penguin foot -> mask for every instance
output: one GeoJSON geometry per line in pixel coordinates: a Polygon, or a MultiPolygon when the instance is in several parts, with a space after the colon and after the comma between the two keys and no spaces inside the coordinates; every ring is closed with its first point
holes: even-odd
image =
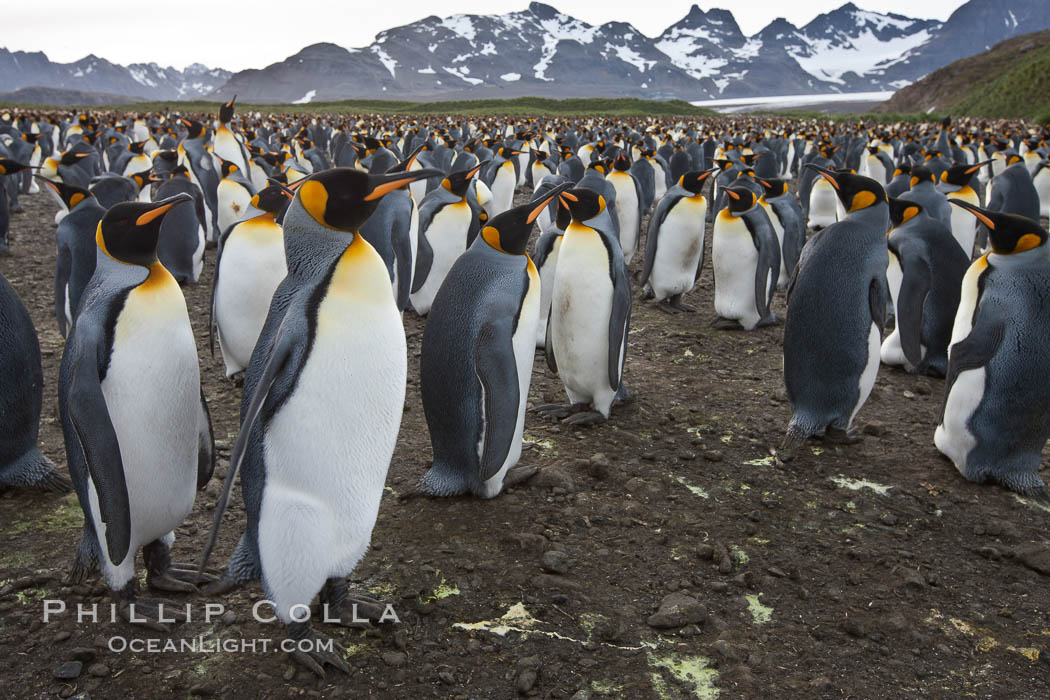
{"type": "Polygon", "coordinates": [[[681,301],[681,295],[677,295],[671,298],[669,303],[670,307],[683,312],[692,313],[696,313],[696,308],[693,306],[685,304],[681,301]]]}
{"type": "Polygon", "coordinates": [[[681,309],[674,307],[671,303],[669,299],[664,299],[657,303],[656,308],[665,313],[671,315],[675,315],[681,312],[681,309]]]}
{"type": "Polygon", "coordinates": [[[225,594],[242,586],[242,582],[236,580],[230,577],[223,577],[214,580],[203,586],[199,587],[199,591],[206,596],[212,597],[225,594]]]}
{"type": "Polygon", "coordinates": [[[122,592],[118,610],[123,620],[135,625],[141,625],[153,630],[163,632],[169,631],[172,624],[186,621],[187,617],[183,607],[165,599],[139,598],[136,594],[129,598],[125,598],[122,592]]]}
{"type": "Polygon", "coordinates": [[[147,575],[147,586],[152,590],[159,590],[169,592],[182,592],[193,593],[198,592],[200,583],[210,584],[218,582],[215,570],[198,574],[196,567],[184,564],[173,564],[163,571],[147,575]]]}
{"type": "Polygon", "coordinates": [[[593,409],[592,411],[582,412],[574,414],[562,420],[561,423],[569,425],[591,425],[603,422],[607,420],[603,414],[593,409]]]}
{"type": "Polygon", "coordinates": [[[505,472],[503,483],[503,489],[521,484],[530,479],[539,472],[539,468],[534,465],[518,465],[505,472]]]}
{"type": "Polygon", "coordinates": [[[829,426],[826,430],[824,436],[824,441],[831,444],[844,445],[856,444],[862,440],[860,436],[854,433],[849,432],[840,428],[829,426]]]}
{"type": "Polygon", "coordinates": [[[771,313],[767,317],[761,320],[757,323],[756,328],[770,326],[778,324],[778,318],[775,314],[771,313]]]}
{"type": "Polygon", "coordinates": [[[711,322],[710,327],[719,330],[743,330],[743,326],[737,320],[724,318],[725,317],[717,317],[711,322]]]}
{"type": "Polygon", "coordinates": [[[73,489],[72,481],[55,470],[51,470],[41,477],[38,481],[33,484],[34,488],[38,488],[46,492],[55,493],[67,493],[73,489]]]}
{"type": "Polygon", "coordinates": [[[358,629],[369,629],[372,623],[381,621],[387,606],[386,602],[361,594],[349,594],[347,580],[340,578],[333,578],[327,580],[319,595],[320,602],[324,607],[324,620],[341,626],[358,629]]]}
{"type": "Polygon", "coordinates": [[[804,440],[787,435],[782,442],[780,447],[773,450],[771,450],[778,465],[782,465],[792,460],[795,456],[798,450],[803,445],[804,440]]]}
{"type": "Polygon", "coordinates": [[[351,673],[351,668],[344,658],[345,650],[342,646],[331,639],[318,634],[309,628],[306,623],[292,623],[287,626],[288,638],[297,642],[295,646],[295,650],[290,653],[292,660],[306,668],[322,679],[326,679],[325,666],[330,666],[348,675],[351,673]]]}
{"type": "Polygon", "coordinates": [[[570,405],[556,404],[545,404],[532,409],[533,412],[559,420],[580,412],[587,408],[587,404],[574,404],[570,405]]]}

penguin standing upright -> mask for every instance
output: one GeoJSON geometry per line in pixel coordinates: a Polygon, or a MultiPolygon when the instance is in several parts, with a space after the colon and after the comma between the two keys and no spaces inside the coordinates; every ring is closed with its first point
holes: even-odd
{"type": "Polygon", "coordinates": [[[1043,160],[1038,163],[1033,174],[1033,185],[1036,189],[1040,204],[1039,213],[1041,217],[1050,217],[1050,160],[1043,160]]]}
{"type": "Polygon", "coordinates": [[[175,280],[158,260],[156,248],[163,216],[189,197],[182,195],[153,203],[119,203],[109,210],[100,222],[96,236],[97,263],[65,347],[59,378],[59,406],[70,473],[85,517],[83,536],[77,549],[72,580],[77,581],[98,568],[116,596],[121,614],[129,621],[134,615],[161,626],[162,602],[138,599],[134,555],[142,547],[149,588],[183,592],[196,591],[194,570],[172,567],[169,552],[176,528],[182,524],[193,506],[195,491],[208,483],[214,466],[210,421],[201,387],[196,347],[184,297],[175,280]]]}
{"type": "Polygon", "coordinates": [[[931,170],[922,166],[911,168],[910,189],[900,195],[900,199],[918,203],[926,214],[932,218],[938,220],[947,227],[951,226],[952,207],[948,204],[946,196],[936,188],[937,178],[931,170]]]}
{"type": "Polygon", "coordinates": [[[560,194],[573,217],[562,239],[554,283],[545,352],[548,366],[562,378],[571,403],[569,407],[550,405],[538,407],[536,411],[561,418],[569,424],[587,424],[609,418],[613,400],[627,398],[622,380],[631,312],[631,291],[618,240],[609,232],[610,216],[603,197],[591,189],[577,188],[560,194]]]}
{"type": "Polygon", "coordinates": [[[220,236],[233,225],[244,218],[248,206],[255,193],[255,188],[245,177],[239,166],[231,161],[216,157],[219,161],[221,177],[217,187],[218,231],[220,236]]]}
{"type": "Polygon", "coordinates": [[[484,164],[480,164],[470,170],[456,172],[443,179],[439,187],[427,194],[420,208],[419,223],[418,250],[410,297],[411,305],[418,315],[427,315],[438,290],[455,261],[468,248],[470,228],[478,217],[468,201],[468,189],[474,176],[484,164]]]}
{"type": "MultiPolygon", "coordinates": [[[[973,165],[955,164],[942,173],[940,189],[952,198],[960,199],[976,206],[981,204],[978,194],[971,184],[977,172],[991,161],[985,161],[973,165]]],[[[977,220],[963,208],[951,207],[950,224],[952,235],[968,259],[972,258],[977,229],[977,220]]]]}
{"type": "Polygon", "coordinates": [[[10,255],[9,242],[10,211],[8,201],[8,196],[3,187],[5,176],[15,174],[29,168],[29,166],[10,159],[0,157],[0,255],[10,255]]]}
{"type": "Polygon", "coordinates": [[[890,217],[893,228],[888,236],[889,262],[887,280],[894,309],[896,327],[883,343],[880,352],[882,362],[889,365],[903,366],[910,371],[941,377],[946,375],[948,361],[948,346],[955,314],[959,301],[960,286],[970,259],[960,248],[951,244],[956,241],[950,230],[940,221],[929,217],[918,204],[907,200],[889,199],[890,217]]]}
{"type": "Polygon", "coordinates": [[[992,211],[1013,214],[1037,221],[1040,215],[1040,199],[1023,159],[1012,151],[1006,157],[1004,169],[991,180],[987,208],[992,211]]]}
{"type": "Polygon", "coordinates": [[[519,163],[516,157],[519,152],[507,146],[503,146],[499,150],[486,169],[484,174],[486,183],[491,191],[493,200],[485,207],[490,218],[511,208],[515,189],[518,181],[517,170],[519,163]]]}
{"type": "Polygon", "coordinates": [[[46,187],[54,191],[68,207],[69,214],[61,220],[56,229],[56,268],[54,282],[54,304],[57,323],[61,334],[65,337],[74,319],[82,294],[94,272],[96,263],[96,249],[95,236],[98,224],[106,212],[91,193],[80,188],[39,178],[46,187]]]}
{"type": "Polygon", "coordinates": [[[781,267],[781,249],[771,221],[752,190],[741,185],[725,189],[730,204],[717,215],[712,234],[712,264],[715,286],[714,306],[717,317],[711,325],[716,328],[753,330],[757,327],[772,324],[777,320],[770,307],[781,267]]]}
{"type": "Polygon", "coordinates": [[[883,186],[869,178],[812,166],[835,189],[848,211],[846,218],[822,231],[807,243],[788,289],[788,302],[784,333],[784,377],[791,414],[786,437],[777,453],[781,460],[788,461],[806,438],[823,431],[827,441],[845,443],[856,441],[848,432],[854,417],[869,396],[878,371],[882,331],[889,299],[886,272],[888,261],[886,234],[889,228],[889,210],[883,186]]]}
{"type": "Polygon", "coordinates": [[[696,310],[681,302],[682,295],[692,290],[703,261],[705,223],[708,203],[702,192],[708,178],[716,169],[706,171],[690,171],[681,176],[677,184],[666,193],[650,219],[641,284],[650,286],[661,310],[670,313],[696,310]]]}
{"type": "Polygon", "coordinates": [[[184,169],[178,167],[171,177],[161,183],[156,193],[159,199],[171,198],[179,194],[187,194],[163,217],[157,249],[159,258],[166,268],[179,284],[196,284],[203,269],[203,261],[206,244],[204,198],[199,189],[189,178],[184,169]]]}
{"type": "Polygon", "coordinates": [[[805,223],[799,202],[789,191],[787,182],[779,179],[758,179],[759,184],[763,187],[764,193],[759,201],[769,208],[771,222],[775,224],[779,222],[779,229],[774,225],[780,239],[781,249],[781,269],[777,284],[777,289],[785,289],[793,273],[806,240],[805,223]]]}
{"type": "Polygon", "coordinates": [[[218,224],[218,210],[217,193],[219,178],[214,166],[214,161],[205,144],[207,134],[202,123],[192,120],[183,119],[179,120],[189,129],[187,135],[177,146],[178,164],[184,166],[189,177],[201,190],[203,197],[206,241],[215,242],[222,231],[217,230],[218,224]]]}
{"type": "Polygon", "coordinates": [[[525,250],[534,221],[551,200],[573,185],[567,182],[545,193],[539,200],[506,211],[490,220],[472,246],[456,261],[437,294],[427,320],[421,347],[420,390],[434,455],[434,462],[415,490],[432,496],[450,496],[468,493],[487,499],[498,495],[520,456],[526,406],[531,380],[540,303],[540,277],[525,250]]]}
{"type": "MultiPolygon", "coordinates": [[[[222,160],[233,164],[237,169],[246,178],[250,176],[247,154],[243,144],[234,133],[230,125],[234,116],[234,104],[236,99],[236,95],[219,108],[219,124],[214,135],[214,154],[222,160]]],[[[220,228],[220,233],[225,230],[224,226],[220,228]]]]}
{"type": "Polygon", "coordinates": [[[541,284],[540,318],[537,327],[536,345],[540,348],[545,347],[546,342],[547,322],[551,306],[558,257],[564,233],[571,220],[571,212],[559,197],[556,201],[556,211],[553,222],[542,233],[536,243],[532,258],[537,269],[541,284]]]}
{"type": "Polygon", "coordinates": [[[1038,473],[1043,449],[1050,434],[1050,412],[1046,411],[1047,378],[1050,374],[1050,356],[1045,341],[1050,328],[1050,309],[1045,302],[1046,289],[1050,286],[1050,250],[1047,232],[1031,219],[980,208],[954,199],[953,203],[972,212],[988,228],[991,251],[974,261],[964,276],[959,306],[952,332],[942,414],[933,439],[938,450],[949,458],[965,478],[976,483],[992,481],[1018,493],[1048,500],[1045,485],[1038,473]]]}
{"type": "MultiPolygon", "coordinates": [[[[0,363],[0,486],[37,488],[48,491],[67,492],[72,484],[56,470],[55,466],[38,448],[39,423],[42,405],[43,375],[38,337],[28,311],[6,279],[0,274],[0,347],[4,348],[0,363]]],[[[1,191],[0,198],[7,197],[1,191]]]]}
{"type": "Polygon", "coordinates": [[[253,197],[249,205],[261,213],[232,226],[221,239],[213,278],[211,310],[213,321],[210,325],[218,339],[227,377],[233,376],[246,368],[265,321],[273,293],[287,274],[282,226],[277,221],[288,204],[290,197],[280,185],[271,185],[253,197]]]}
{"type": "MultiPolygon", "coordinates": [[[[416,180],[442,174],[427,168],[410,173],[367,174],[351,168],[335,168],[310,175],[299,188],[283,219],[288,275],[274,293],[267,319],[245,375],[242,423],[201,563],[202,570],[214,545],[231,490],[239,471],[248,525],[227,566],[225,578],[210,590],[225,589],[261,575],[264,591],[292,640],[317,639],[297,608],[308,605],[319,592],[331,616],[349,625],[353,620],[345,576],[355,568],[368,548],[404,408],[407,366],[406,335],[383,259],[357,231],[385,194],[416,180]]],[[[343,657],[318,645],[298,645],[292,658],[323,677],[325,664],[349,673],[343,657]]]]}
{"type": "Polygon", "coordinates": [[[624,153],[620,152],[614,160],[612,168],[606,176],[607,181],[611,182],[616,192],[616,211],[619,227],[619,238],[623,252],[625,263],[629,265],[636,251],[639,240],[642,209],[642,192],[638,182],[629,170],[630,162],[624,153]]]}

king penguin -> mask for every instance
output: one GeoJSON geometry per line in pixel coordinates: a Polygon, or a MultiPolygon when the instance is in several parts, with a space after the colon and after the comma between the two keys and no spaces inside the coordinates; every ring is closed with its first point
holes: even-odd
{"type": "Polygon", "coordinates": [[[567,182],[545,193],[541,198],[491,218],[473,244],[454,264],[435,298],[422,338],[420,390],[434,455],[433,463],[416,488],[417,492],[438,497],[469,493],[485,499],[499,495],[520,456],[527,398],[531,380],[540,305],[540,277],[525,249],[535,220],[549,202],[573,185],[567,182]]]}
{"type": "Polygon", "coordinates": [[[72,323],[83,293],[94,272],[96,263],[96,251],[95,234],[99,222],[107,211],[89,191],[63,183],[55,183],[39,177],[46,187],[54,191],[65,204],[69,212],[59,223],[56,229],[56,266],[54,282],[54,304],[57,323],[61,334],[65,338],[72,323]]]}
{"type": "Polygon", "coordinates": [[[96,229],[97,262],[66,344],[59,377],[59,406],[69,469],[84,516],[84,533],[76,553],[72,579],[76,582],[99,567],[125,618],[143,617],[162,628],[160,601],[138,599],[134,556],[141,547],[147,570],[147,583],[151,588],[181,592],[195,592],[193,569],[172,566],[169,553],[176,527],[182,524],[193,506],[195,491],[208,483],[215,465],[210,421],[201,387],[196,347],[184,298],[176,281],[157,259],[157,245],[163,216],[189,197],[182,195],[153,203],[120,203],[108,210],[96,229]]]}
{"type": "Polygon", "coordinates": [[[1006,157],[1006,167],[991,180],[987,208],[992,211],[1013,214],[1037,221],[1040,215],[1040,200],[1032,179],[1022,157],[1011,151],[1006,157]]]}
{"type": "Polygon", "coordinates": [[[708,204],[702,193],[709,177],[716,169],[705,171],[690,171],[682,175],[676,185],[670,189],[660,201],[650,220],[641,283],[650,287],[660,309],[668,313],[696,310],[681,302],[682,295],[692,290],[703,263],[705,223],[708,204]]]}
{"type": "Polygon", "coordinates": [[[610,216],[603,197],[589,188],[576,188],[560,194],[573,217],[562,239],[555,276],[545,350],[548,367],[561,377],[570,401],[571,406],[543,405],[534,410],[560,418],[571,424],[584,424],[602,421],[609,417],[614,400],[627,398],[627,393],[622,381],[630,321],[631,293],[627,271],[617,237],[610,233],[610,216]]]}
{"type": "Polygon", "coordinates": [[[945,376],[948,361],[947,354],[955,314],[959,301],[960,286],[970,259],[956,244],[951,232],[940,220],[929,217],[917,203],[901,199],[889,199],[892,229],[888,236],[889,260],[887,280],[894,309],[896,328],[883,342],[880,354],[882,362],[888,365],[903,366],[909,371],[940,377],[945,376]]]}
{"type": "Polygon", "coordinates": [[[769,208],[771,222],[775,224],[779,221],[779,229],[774,225],[781,240],[781,269],[777,284],[777,289],[785,289],[795,268],[806,241],[805,221],[797,198],[789,192],[787,182],[780,179],[758,179],[759,184],[763,187],[764,193],[760,201],[769,208]]]}
{"type": "MultiPolygon", "coordinates": [[[[977,192],[972,185],[975,176],[981,168],[989,165],[991,161],[984,161],[972,165],[958,164],[952,165],[942,173],[939,189],[953,198],[960,199],[977,206],[981,203],[977,192]]],[[[957,207],[952,207],[950,219],[951,233],[969,260],[973,255],[978,222],[967,210],[957,207]]]]}
{"type": "Polygon", "coordinates": [[[888,261],[886,234],[890,226],[888,205],[883,185],[869,178],[807,165],[817,171],[839,195],[848,213],[843,220],[821,231],[806,244],[788,290],[788,301],[784,333],[784,377],[791,414],[786,437],[776,455],[787,462],[807,437],[823,432],[828,442],[848,443],[856,440],[848,432],[854,417],[866,401],[873,386],[879,366],[881,339],[889,299],[886,272],[888,261]]]}
{"type": "Polygon", "coordinates": [[[418,250],[410,298],[412,308],[420,315],[428,314],[433,300],[452,265],[470,244],[469,234],[478,216],[468,201],[468,189],[474,176],[485,164],[481,163],[470,170],[454,172],[442,180],[440,186],[427,194],[420,208],[419,221],[418,250]]]}
{"type": "Polygon", "coordinates": [[[291,197],[285,189],[275,183],[252,197],[250,206],[261,213],[236,224],[226,231],[220,241],[213,282],[211,310],[213,321],[210,325],[218,339],[227,377],[232,377],[246,368],[267,316],[273,292],[287,274],[282,226],[278,222],[291,197]]]}
{"type": "MultiPolygon", "coordinates": [[[[426,168],[409,173],[367,174],[352,168],[334,168],[310,175],[299,187],[283,218],[288,275],[275,290],[266,321],[245,374],[241,425],[200,566],[203,570],[214,544],[238,471],[248,522],[221,580],[209,592],[224,590],[261,576],[264,591],[291,640],[318,639],[301,612],[319,593],[330,614],[347,625],[353,621],[346,580],[368,549],[404,408],[407,366],[406,335],[383,259],[357,231],[385,194],[419,179],[442,175],[440,171],[426,168]]],[[[291,657],[323,678],[326,664],[348,673],[349,667],[341,655],[317,645],[297,646],[291,657]]]]}
{"type": "Polygon", "coordinates": [[[1050,413],[1046,409],[1047,379],[1050,375],[1050,355],[1045,342],[1050,329],[1050,309],[1045,302],[1046,289],[1050,286],[1050,249],[1047,232],[1031,219],[980,208],[962,201],[950,200],[973,213],[988,228],[991,250],[972,263],[962,281],[960,302],[953,327],[941,419],[933,437],[937,449],[949,458],[965,478],[976,483],[993,482],[1019,493],[1048,501],[1045,485],[1038,473],[1042,450],[1050,436],[1050,413]]]}
{"type": "Polygon", "coordinates": [[[9,240],[10,211],[8,201],[8,195],[3,186],[6,175],[13,175],[29,168],[31,166],[9,159],[0,157],[0,255],[10,255],[9,240]]]}
{"type": "Polygon", "coordinates": [[[753,330],[757,327],[773,324],[777,319],[770,309],[781,267],[781,248],[771,221],[752,190],[743,186],[734,186],[724,190],[729,204],[717,215],[712,233],[712,264],[715,286],[714,302],[716,318],[711,325],[716,328],[753,330]]]}
{"type": "Polygon", "coordinates": [[[553,221],[541,234],[536,243],[532,258],[539,274],[541,285],[540,319],[537,328],[536,346],[544,349],[546,341],[547,322],[551,306],[558,257],[564,233],[571,220],[571,213],[560,197],[556,201],[556,210],[553,221]]]}
{"type": "Polygon", "coordinates": [[[616,211],[619,227],[619,238],[623,252],[625,263],[629,265],[634,256],[639,241],[643,199],[641,186],[630,171],[630,161],[622,150],[613,161],[612,168],[605,177],[612,184],[615,190],[616,211]]]}
{"type": "Polygon", "coordinates": [[[224,233],[232,226],[243,219],[250,201],[255,193],[255,188],[246,178],[238,165],[231,161],[215,156],[219,163],[221,178],[217,186],[218,230],[220,234],[224,233]]]}
{"type": "MultiPolygon", "coordinates": [[[[6,279],[0,274],[0,341],[4,350],[0,364],[0,473],[0,487],[27,487],[56,492],[67,492],[72,484],[57,471],[54,464],[39,451],[38,444],[39,423],[42,405],[43,375],[38,337],[28,311],[6,279]]],[[[7,196],[0,191],[0,198],[7,196]]]]}

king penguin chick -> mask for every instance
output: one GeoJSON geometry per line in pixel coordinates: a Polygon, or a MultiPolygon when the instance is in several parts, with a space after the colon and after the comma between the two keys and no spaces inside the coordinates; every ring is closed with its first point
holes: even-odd
{"type": "Polygon", "coordinates": [[[1050,413],[1046,409],[1047,379],[1050,375],[1050,357],[1045,340],[1050,329],[1050,309],[1044,299],[1050,280],[1050,248],[1047,233],[1034,220],[980,208],[960,200],[949,200],[973,213],[989,230],[991,250],[971,264],[962,282],[960,303],[952,332],[942,415],[933,439],[938,450],[952,460],[959,472],[971,482],[993,482],[1019,493],[1049,501],[1043,480],[1038,476],[1042,450],[1050,436],[1050,413]]]}
{"type": "Polygon", "coordinates": [[[889,299],[886,275],[888,260],[886,234],[889,229],[889,210],[883,185],[868,178],[810,165],[833,187],[847,210],[847,216],[814,236],[806,245],[788,289],[788,301],[784,333],[784,377],[791,416],[785,440],[776,455],[787,462],[806,438],[823,431],[828,442],[848,443],[857,440],[848,433],[853,418],[868,398],[878,372],[881,337],[889,299]]]}
{"type": "Polygon", "coordinates": [[[513,470],[520,456],[527,398],[531,380],[540,302],[540,277],[525,249],[535,220],[547,204],[573,185],[567,182],[547,192],[541,199],[508,210],[490,220],[472,246],[456,261],[439,290],[429,314],[422,339],[420,390],[434,455],[433,464],[415,489],[419,493],[435,496],[451,496],[469,493],[482,498],[493,498],[523,475],[535,474],[535,470],[513,470]]]}
{"type": "MultiPolygon", "coordinates": [[[[261,576],[264,591],[291,640],[318,639],[301,612],[318,593],[331,618],[352,625],[354,599],[348,596],[346,580],[368,549],[404,408],[407,365],[406,337],[386,267],[378,253],[358,232],[382,196],[416,180],[442,174],[432,169],[377,175],[343,167],[312,174],[299,186],[283,220],[288,275],[275,290],[266,321],[245,374],[240,430],[200,566],[203,570],[216,540],[232,487],[240,471],[247,525],[229,562],[223,580],[207,590],[214,594],[261,576]]],[[[348,673],[350,668],[340,654],[317,645],[297,645],[292,658],[323,678],[326,664],[348,673]]],[[[377,601],[360,600],[375,607],[377,601]]]]}
{"type": "Polygon", "coordinates": [[[201,387],[196,347],[185,301],[177,282],[157,259],[157,244],[164,215],[190,197],[179,195],[153,203],[128,202],[114,205],[100,221],[96,235],[97,261],[66,344],[59,377],[59,407],[70,472],[84,516],[84,532],[76,553],[72,578],[76,582],[99,567],[125,619],[146,618],[151,626],[162,629],[163,601],[139,599],[134,556],[141,547],[150,588],[178,592],[196,592],[195,573],[190,567],[172,567],[169,553],[175,530],[191,512],[196,491],[209,482],[215,464],[210,420],[201,387]]]}

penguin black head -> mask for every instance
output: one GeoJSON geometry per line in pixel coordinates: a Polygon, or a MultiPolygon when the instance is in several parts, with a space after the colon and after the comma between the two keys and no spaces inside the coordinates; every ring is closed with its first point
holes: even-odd
{"type": "Polygon", "coordinates": [[[481,230],[481,238],[493,248],[504,253],[516,255],[524,255],[534,222],[539,215],[553,199],[572,187],[572,183],[565,183],[552,189],[541,198],[527,204],[512,208],[493,217],[481,230]]]}
{"type": "Polygon", "coordinates": [[[855,212],[887,201],[885,190],[881,184],[870,178],[843,171],[832,171],[810,163],[805,166],[815,170],[823,177],[836,189],[839,199],[849,212],[855,212]]]}
{"type": "Polygon", "coordinates": [[[594,170],[603,175],[607,174],[609,169],[605,161],[599,159],[592,161],[589,165],[588,163],[587,169],[594,170]]]}
{"type": "Polygon", "coordinates": [[[149,267],[157,259],[156,249],[163,217],[174,207],[183,202],[192,202],[192,197],[184,192],[154,203],[132,202],[123,202],[113,205],[101,219],[96,237],[96,242],[100,249],[110,257],[121,262],[149,267]]]}
{"type": "Polygon", "coordinates": [[[149,185],[148,183],[155,181],[152,175],[152,168],[147,169],[129,176],[137,185],[140,191],[149,185]]]}
{"type": "Polygon", "coordinates": [[[0,158],[0,175],[8,175],[17,173],[30,168],[30,166],[7,158],[0,158]]]}
{"type": "Polygon", "coordinates": [[[958,198],[949,198],[949,202],[969,211],[989,229],[989,241],[993,252],[1002,255],[1010,255],[1024,252],[1045,245],[1049,234],[1035,221],[1019,215],[996,212],[978,207],[958,198]]]}
{"type": "Polygon", "coordinates": [[[967,186],[978,171],[992,162],[990,159],[982,162],[971,165],[963,164],[955,164],[951,166],[941,174],[941,180],[945,183],[961,187],[967,186]]]}
{"type": "Polygon", "coordinates": [[[788,183],[781,179],[771,179],[758,179],[759,184],[763,187],[764,195],[767,199],[780,196],[788,192],[788,183]]]}
{"type": "Polygon", "coordinates": [[[749,210],[755,206],[757,199],[755,194],[751,189],[744,187],[730,187],[725,190],[728,198],[728,208],[731,213],[739,215],[749,210]]]}
{"type": "Polygon", "coordinates": [[[140,141],[138,142],[133,142],[128,145],[128,150],[133,153],[141,155],[143,153],[146,142],[144,141],[140,141]]]}
{"type": "Polygon", "coordinates": [[[1014,151],[1010,151],[1005,153],[1006,165],[1008,167],[1014,165],[1018,163],[1023,163],[1024,159],[1019,154],[1014,151]]]}
{"type": "Polygon", "coordinates": [[[340,167],[322,171],[309,177],[298,187],[296,198],[311,217],[320,225],[340,231],[356,232],[378,206],[378,201],[386,194],[414,181],[444,175],[439,169],[423,169],[407,173],[379,174],[367,174],[350,167],[340,167]]]}
{"type": "Polygon", "coordinates": [[[487,160],[478,164],[469,170],[463,171],[457,171],[450,174],[442,180],[441,186],[448,191],[460,197],[464,197],[468,189],[471,180],[477,172],[490,161],[487,160]]]}
{"type": "Polygon", "coordinates": [[[70,211],[78,204],[88,198],[94,197],[91,192],[82,188],[64,183],[55,182],[46,178],[36,175],[36,179],[46,187],[52,190],[61,200],[66,207],[70,211]]]}
{"type": "Polygon", "coordinates": [[[250,202],[251,206],[262,211],[278,215],[282,213],[295,196],[286,188],[278,184],[271,184],[261,190],[253,196],[250,202]]]}
{"type": "Polygon", "coordinates": [[[516,150],[507,146],[503,146],[499,149],[498,153],[502,158],[509,159],[521,153],[521,151],[516,150]]]}
{"type": "Polygon", "coordinates": [[[704,171],[690,171],[682,175],[679,179],[678,184],[694,195],[700,194],[706,184],[707,180],[713,173],[718,172],[717,168],[704,171]]]}
{"type": "Polygon", "coordinates": [[[725,172],[732,168],[734,164],[733,160],[725,159],[719,159],[714,161],[721,171],[725,172]]]}
{"type": "Polygon", "coordinates": [[[914,187],[921,182],[937,182],[934,173],[929,169],[923,166],[918,166],[911,169],[910,187],[914,187]]]}
{"type": "Polygon", "coordinates": [[[613,169],[620,172],[629,171],[631,163],[629,158],[624,151],[620,151],[616,156],[613,162],[613,169]]]}
{"type": "Polygon", "coordinates": [[[557,206],[555,217],[555,226],[563,232],[568,227],[572,219],[572,214],[566,201],[562,197],[558,197],[557,206]]]}
{"type": "Polygon", "coordinates": [[[222,123],[227,123],[231,121],[234,115],[234,105],[236,98],[236,94],[230,101],[222,105],[219,110],[219,121],[222,123]]]}
{"type": "Polygon", "coordinates": [[[221,178],[228,178],[233,173],[238,172],[241,170],[234,162],[225,160],[218,156],[214,156],[220,161],[221,178]]]}
{"type": "Polygon", "coordinates": [[[401,172],[407,172],[416,161],[419,155],[425,147],[425,144],[420,144],[404,159],[398,162],[387,171],[388,173],[401,172]]]}
{"type": "Polygon", "coordinates": [[[70,150],[62,154],[58,164],[65,166],[71,166],[77,163],[82,159],[91,155],[91,152],[74,151],[70,150]]]}
{"type": "Polygon", "coordinates": [[[903,174],[910,175],[912,167],[910,163],[902,162],[897,165],[892,177],[896,177],[903,174]]]}
{"type": "Polygon", "coordinates": [[[595,191],[588,188],[576,188],[562,192],[560,198],[570,210],[573,221],[582,222],[592,218],[605,211],[607,205],[605,199],[595,191]]]}
{"type": "Polygon", "coordinates": [[[919,214],[923,209],[920,205],[909,200],[894,198],[888,198],[891,226],[895,228],[900,226],[919,214]]]}
{"type": "Polygon", "coordinates": [[[201,137],[204,132],[204,127],[202,123],[198,121],[183,118],[179,120],[188,130],[187,139],[196,139],[201,137]]]}

